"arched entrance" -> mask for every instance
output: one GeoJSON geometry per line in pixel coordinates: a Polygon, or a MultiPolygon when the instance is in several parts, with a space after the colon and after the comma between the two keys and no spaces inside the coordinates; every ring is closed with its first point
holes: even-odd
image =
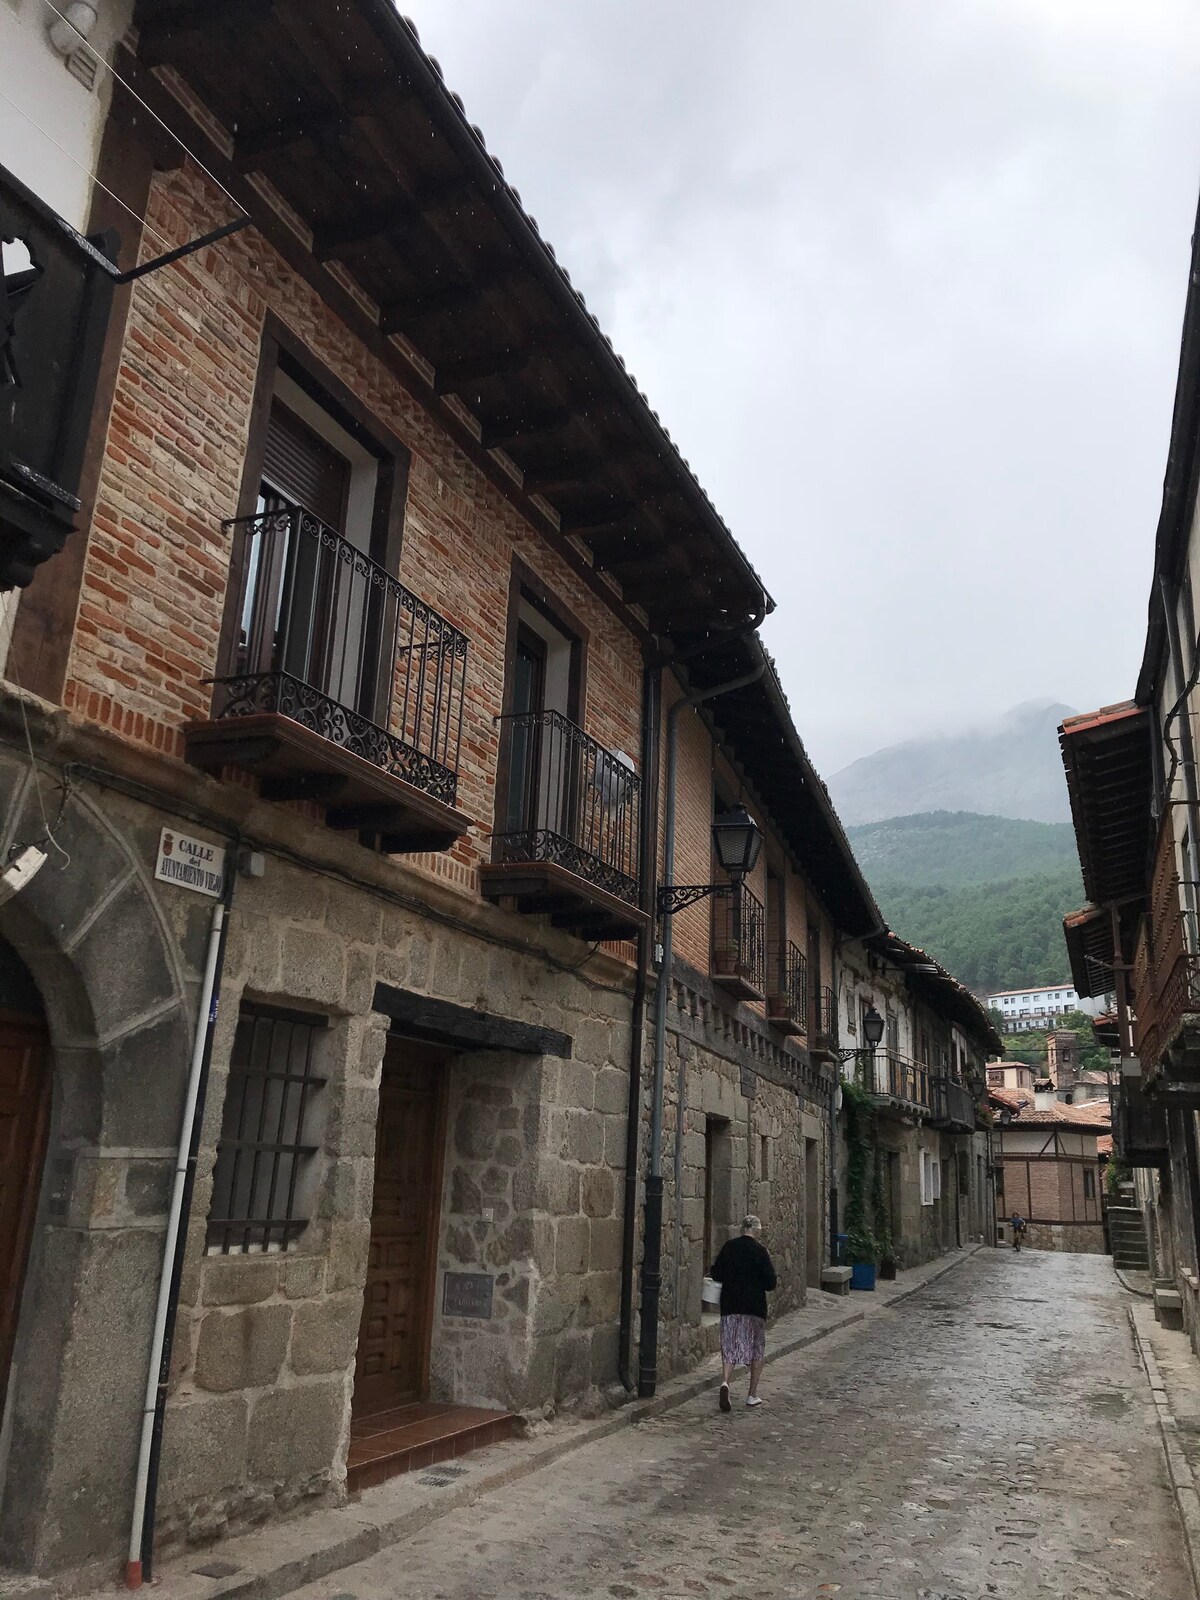
{"type": "Polygon", "coordinates": [[[49,1041],[41,999],[30,973],[10,945],[0,938],[0,1413],[4,1406],[45,1153],[50,1103],[49,1041]]]}

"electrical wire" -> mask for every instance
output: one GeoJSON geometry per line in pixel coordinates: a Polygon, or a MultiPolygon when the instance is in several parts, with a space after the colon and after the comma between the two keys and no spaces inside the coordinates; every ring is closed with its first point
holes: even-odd
{"type": "Polygon", "coordinates": [[[248,211],[195,154],[179,136],[116,69],[113,65],[102,56],[62,10],[51,0],[42,0],[43,5],[75,32],[82,46],[99,66],[121,85],[180,147],[192,162],[226,197],[241,215],[248,216],[248,211]]]}
{"type": "Polygon", "coordinates": [[[164,253],[176,246],[158,232],[124,201],[101,181],[86,164],[77,158],[36,121],[34,117],[0,88],[0,98],[5,101],[63,156],[88,177],[91,182],[133,218],[138,227],[151,235],[163,248],[164,253]]]}
{"type": "MultiPolygon", "coordinates": [[[[58,813],[52,828],[47,816],[28,719],[24,693],[18,696],[26,745],[29,757],[31,778],[37,799],[44,831],[40,839],[30,842],[40,849],[48,842],[63,859],[63,866],[58,870],[64,870],[71,862],[71,856],[57,841],[53,830],[61,823],[70,791],[70,778],[64,773],[60,788],[61,798],[58,813]]],[[[10,680],[19,688],[15,677],[10,680]]]]}

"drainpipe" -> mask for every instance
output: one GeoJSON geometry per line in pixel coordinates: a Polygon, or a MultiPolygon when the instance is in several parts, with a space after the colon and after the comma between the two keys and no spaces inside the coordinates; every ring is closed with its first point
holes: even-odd
{"type": "MultiPolygon", "coordinates": [[[[662,1159],[666,1016],[672,982],[673,958],[673,917],[663,917],[662,949],[655,997],[654,1050],[649,1174],[646,1181],[638,1392],[640,1397],[652,1397],[656,1391],[659,1305],[660,1300],[663,1192],[662,1159]]],[[[678,719],[683,710],[756,682],[765,672],[765,658],[757,668],[707,690],[696,691],[675,702],[668,711],[663,868],[663,883],[670,885],[674,867],[678,719]]],[[[743,632],[751,634],[761,620],[761,616],[743,632]]]]}
{"type": "Polygon", "coordinates": [[[643,804],[640,820],[640,859],[642,864],[643,910],[649,913],[649,922],[638,932],[635,986],[632,1008],[627,1113],[618,1356],[620,1381],[628,1392],[634,1390],[631,1344],[635,1272],[638,1170],[646,990],[655,926],[654,910],[657,896],[656,845],[658,822],[659,731],[661,718],[662,662],[658,660],[646,662],[643,678],[642,741],[643,804]]]}
{"type": "Polygon", "coordinates": [[[127,1588],[136,1589],[152,1577],[153,1540],[164,1420],[180,1286],[187,1244],[187,1233],[208,1081],[230,910],[237,870],[237,847],[228,851],[225,890],[213,913],[210,930],[166,1232],[144,1402],[125,1583],[127,1588]]]}

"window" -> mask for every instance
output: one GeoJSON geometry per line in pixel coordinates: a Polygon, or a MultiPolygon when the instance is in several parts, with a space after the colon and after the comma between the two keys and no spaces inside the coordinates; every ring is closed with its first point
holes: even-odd
{"type": "Polygon", "coordinates": [[[322,1102],[325,1079],[313,1074],[314,1052],[325,1019],[245,1004],[239,1014],[225,1098],[222,1129],[217,1149],[207,1236],[208,1249],[221,1252],[284,1250],[306,1227],[322,1102]]]}
{"type": "Polygon", "coordinates": [[[1084,1168],[1083,1177],[1084,1198],[1090,1200],[1095,1198],[1096,1187],[1095,1182],[1095,1173],[1089,1168],[1084,1168]]]}
{"type": "Polygon", "coordinates": [[[332,701],[382,725],[394,698],[394,660],[384,644],[410,625],[396,615],[396,602],[373,562],[394,576],[398,566],[407,482],[407,456],[331,376],[310,370],[310,357],[282,330],[277,328],[265,338],[252,431],[234,534],[229,594],[220,649],[220,677],[260,676],[284,672],[332,701]]]}
{"type": "Polygon", "coordinates": [[[761,1135],[760,1140],[760,1181],[768,1181],[770,1174],[770,1143],[767,1135],[761,1135]]]}
{"type": "Polygon", "coordinates": [[[941,1196],[941,1178],[940,1163],[928,1150],[922,1149],[920,1153],[921,1195],[921,1205],[932,1205],[941,1196]]]}

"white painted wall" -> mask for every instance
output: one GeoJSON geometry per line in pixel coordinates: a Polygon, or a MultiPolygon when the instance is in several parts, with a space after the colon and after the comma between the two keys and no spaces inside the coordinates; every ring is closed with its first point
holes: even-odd
{"type": "MultiPolygon", "coordinates": [[[[112,84],[108,71],[98,68],[95,87],[91,92],[77,80],[48,42],[47,26],[56,19],[46,0],[0,0],[0,162],[75,227],[84,231],[89,211],[92,181],[112,84]]],[[[133,0],[93,0],[98,19],[89,41],[107,62],[130,21],[133,0]]],[[[54,0],[61,10],[67,0],[54,0]]]]}

